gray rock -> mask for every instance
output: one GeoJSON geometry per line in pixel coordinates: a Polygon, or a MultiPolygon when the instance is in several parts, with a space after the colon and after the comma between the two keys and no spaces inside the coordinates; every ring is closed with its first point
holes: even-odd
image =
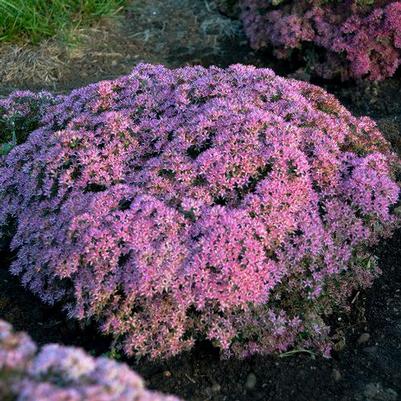
{"type": "Polygon", "coordinates": [[[255,388],[257,381],[256,375],[254,373],[250,373],[247,378],[245,386],[246,386],[246,388],[251,390],[255,388]]]}
{"type": "Polygon", "coordinates": [[[397,401],[398,395],[396,391],[390,388],[385,388],[379,383],[368,383],[364,388],[361,394],[358,395],[357,400],[364,401],[397,401]]]}
{"type": "Polygon", "coordinates": [[[334,369],[332,373],[332,376],[335,382],[337,382],[341,380],[342,376],[339,370],[338,369],[334,369]]]}
{"type": "Polygon", "coordinates": [[[368,342],[370,338],[370,334],[368,333],[364,333],[358,338],[357,343],[359,344],[363,344],[368,342]]]}

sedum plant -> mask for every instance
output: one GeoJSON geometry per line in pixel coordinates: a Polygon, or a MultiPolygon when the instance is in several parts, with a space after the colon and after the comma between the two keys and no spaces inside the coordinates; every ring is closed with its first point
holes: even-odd
{"type": "Polygon", "coordinates": [[[95,358],[87,354],[79,348],[63,346],[58,344],[48,344],[39,348],[27,334],[14,332],[10,324],[0,319],[0,396],[3,401],[122,401],[179,401],[177,397],[163,395],[146,390],[142,379],[126,365],[104,357],[95,358]]]}
{"type": "Polygon", "coordinates": [[[390,235],[398,222],[392,212],[400,191],[395,179],[398,160],[371,119],[353,117],[334,97],[316,86],[276,76],[271,70],[239,65],[225,69],[190,67],[172,70],[159,66],[139,65],[127,76],[74,90],[46,111],[37,130],[3,159],[0,169],[0,225],[5,233],[12,221],[15,229],[10,248],[17,253],[10,270],[47,303],[62,302],[71,318],[97,320],[103,331],[112,334],[127,354],[167,357],[191,348],[198,339],[209,339],[226,354],[243,357],[256,353],[282,352],[291,349],[306,348],[329,354],[334,331],[328,325],[331,316],[349,310],[353,291],[369,286],[379,271],[372,248],[380,238],[390,235]]]}
{"type": "Polygon", "coordinates": [[[29,91],[17,91],[5,98],[0,98],[0,156],[8,154],[16,145],[24,142],[29,134],[31,132],[38,128],[40,121],[46,111],[48,106],[56,103],[59,97],[51,95],[49,92],[34,93],[29,91]]]}
{"type": "Polygon", "coordinates": [[[300,53],[305,60],[308,68],[311,72],[326,78],[340,77],[344,80],[351,78],[365,78],[371,80],[381,80],[393,75],[399,66],[401,59],[401,1],[387,0],[302,0],[298,1],[240,0],[241,15],[246,33],[249,38],[251,46],[256,49],[271,47],[278,58],[289,58],[296,52],[300,53]]]}

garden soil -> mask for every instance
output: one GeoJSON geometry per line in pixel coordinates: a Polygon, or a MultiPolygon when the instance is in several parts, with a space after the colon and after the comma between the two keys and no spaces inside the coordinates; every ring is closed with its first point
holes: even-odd
{"type": "MultiPolygon", "coordinates": [[[[331,359],[305,354],[297,354],[285,357],[259,356],[244,360],[221,360],[216,350],[208,343],[198,344],[193,351],[166,361],[130,360],[126,361],[143,376],[149,388],[177,395],[189,401],[401,401],[401,229],[390,239],[383,242],[377,249],[383,274],[369,290],[356,293],[353,299],[353,311],[351,316],[339,316],[334,324],[341,338],[331,359]]],[[[256,53],[249,48],[238,21],[219,14],[214,2],[206,0],[134,0],[121,18],[104,21],[97,26],[79,32],[80,41],[67,48],[63,44],[48,41],[37,47],[10,45],[0,45],[0,94],[6,94],[15,89],[46,89],[61,93],[80,86],[103,79],[110,79],[129,72],[139,62],[159,63],[172,67],[197,64],[225,66],[235,63],[251,64],[273,68],[279,74],[310,80],[309,76],[297,65],[278,63],[267,53],[256,53]]],[[[106,354],[116,358],[123,357],[113,348],[111,339],[99,334],[94,326],[81,327],[77,322],[68,320],[59,306],[51,307],[45,306],[30,293],[22,288],[17,278],[9,274],[8,267],[14,256],[3,252],[0,256],[0,317],[9,321],[18,330],[25,330],[40,344],[55,342],[82,347],[94,355],[106,354]]],[[[384,82],[374,84],[313,81],[333,93],[356,115],[370,115],[376,122],[401,156],[401,74],[384,82]]]]}

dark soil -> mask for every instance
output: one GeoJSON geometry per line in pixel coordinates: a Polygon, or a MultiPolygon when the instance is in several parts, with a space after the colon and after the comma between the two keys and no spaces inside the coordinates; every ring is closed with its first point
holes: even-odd
{"type": "MultiPolygon", "coordinates": [[[[344,330],[344,339],[331,359],[313,358],[309,355],[296,355],[284,358],[272,357],[257,357],[246,360],[220,360],[218,353],[208,343],[200,344],[191,352],[165,362],[128,361],[144,378],[150,388],[177,395],[188,401],[254,401],[395,401],[401,399],[401,229],[389,240],[383,242],[377,251],[383,273],[371,289],[357,294],[352,315],[339,317],[338,328],[344,330]]],[[[126,73],[140,61],[159,63],[174,67],[191,64],[226,66],[233,63],[242,63],[269,66],[282,75],[293,74],[302,79],[310,78],[296,67],[276,63],[268,54],[255,53],[247,45],[239,23],[218,14],[212,0],[136,0],[116,26],[106,26],[86,43],[86,57],[76,58],[74,62],[63,61],[64,66],[50,83],[34,79],[3,79],[0,85],[0,95],[17,88],[50,89],[61,92],[101,79],[107,79],[126,73]]],[[[13,256],[2,254],[0,259],[3,263],[0,273],[0,316],[13,324],[17,330],[25,330],[40,344],[55,342],[79,346],[96,355],[110,352],[111,339],[100,335],[94,327],[82,327],[74,321],[68,321],[60,308],[44,306],[32,295],[23,289],[17,279],[8,273],[8,266],[13,256]]],[[[375,119],[396,150],[401,155],[401,74],[380,84],[326,82],[314,81],[337,96],[356,115],[368,115],[375,119]]]]}

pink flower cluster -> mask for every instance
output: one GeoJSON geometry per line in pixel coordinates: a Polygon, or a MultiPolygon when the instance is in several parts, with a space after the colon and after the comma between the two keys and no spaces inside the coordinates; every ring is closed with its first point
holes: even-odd
{"type": "Polygon", "coordinates": [[[366,78],[372,80],[381,80],[393,75],[401,61],[401,1],[377,0],[372,1],[350,0],[345,1],[307,0],[279,2],[278,6],[273,6],[270,0],[240,0],[244,27],[253,48],[274,47],[277,58],[288,58],[295,49],[299,49],[313,72],[328,79],[340,75],[342,79],[357,78],[366,78]],[[312,43],[315,47],[312,53],[307,43],[312,43]]]}
{"type": "Polygon", "coordinates": [[[78,348],[62,346],[57,344],[45,345],[39,349],[29,336],[24,333],[15,333],[8,323],[0,320],[0,398],[4,400],[29,401],[179,401],[177,397],[163,395],[145,390],[143,380],[125,364],[116,362],[105,357],[94,358],[78,348]]]}
{"type": "Polygon", "coordinates": [[[210,339],[226,353],[242,356],[288,350],[292,347],[312,347],[328,353],[330,342],[328,316],[348,306],[348,298],[355,289],[368,286],[378,272],[370,247],[382,236],[390,235],[398,220],[391,213],[400,190],[394,179],[394,166],[399,162],[371,119],[353,117],[335,98],[316,86],[276,76],[271,70],[235,64],[227,69],[192,67],[170,70],[161,66],[139,65],[128,76],[75,90],[49,109],[38,128],[0,164],[0,228],[14,221],[17,228],[10,247],[18,253],[10,271],[22,277],[22,282],[47,303],[63,302],[71,317],[97,320],[105,332],[112,333],[128,354],[148,354],[154,357],[171,356],[191,347],[197,339],[210,339]]]}

